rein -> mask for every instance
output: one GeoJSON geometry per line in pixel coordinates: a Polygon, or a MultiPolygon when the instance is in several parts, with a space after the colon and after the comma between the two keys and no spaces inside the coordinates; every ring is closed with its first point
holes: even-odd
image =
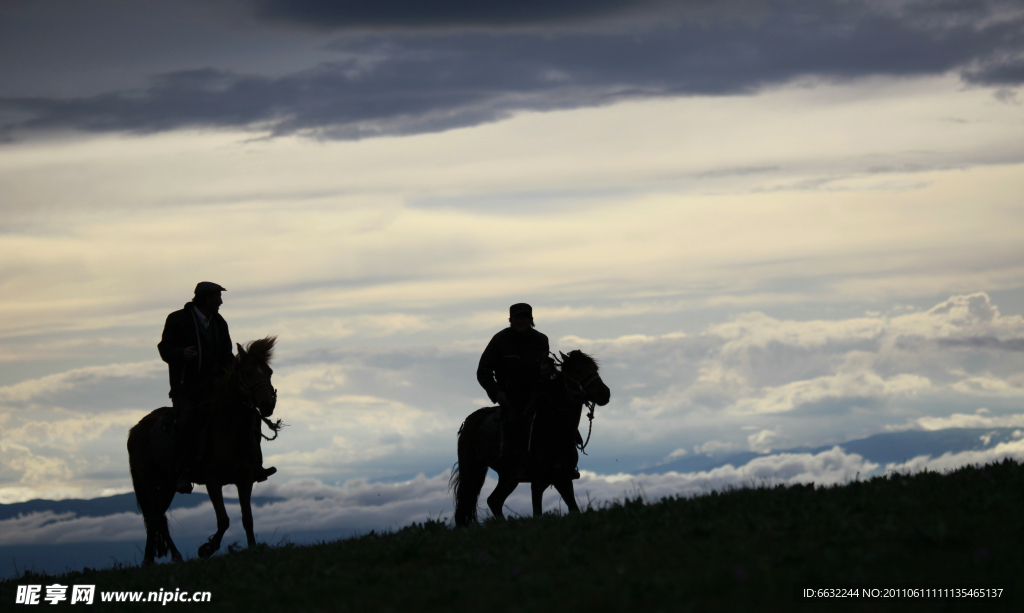
{"type": "MultiPolygon", "coordinates": [[[[581,444],[576,444],[576,448],[585,455],[588,455],[585,450],[591,438],[595,407],[595,401],[586,399],[587,389],[594,381],[599,380],[599,375],[596,371],[589,374],[579,381],[573,381],[566,375],[562,373],[563,380],[566,390],[571,396],[583,396],[582,404],[589,409],[587,414],[588,420],[588,434],[586,440],[581,444]],[[570,388],[569,383],[571,382],[578,388],[578,392],[570,388]]],[[[551,354],[557,364],[562,367],[563,362],[554,357],[554,354],[551,354]]]]}
{"type": "Polygon", "coordinates": [[[592,425],[594,417],[595,403],[592,401],[584,401],[584,404],[588,407],[589,411],[587,415],[589,421],[588,428],[588,433],[586,441],[581,445],[575,445],[584,455],[589,455],[584,451],[589,442],[592,431],[592,425]]]}
{"type": "Polygon", "coordinates": [[[280,428],[284,426],[280,420],[273,422],[257,413],[259,417],[274,433],[273,437],[268,437],[260,431],[260,435],[264,440],[271,441],[276,440],[279,434],[280,428]]]}
{"type": "MultiPolygon", "coordinates": [[[[247,408],[255,412],[256,416],[264,422],[274,433],[273,437],[268,437],[260,431],[260,435],[264,440],[271,441],[276,440],[283,425],[280,419],[274,422],[262,415],[252,399],[253,392],[263,386],[272,386],[269,380],[262,381],[250,386],[244,383],[241,376],[239,374],[239,391],[243,399],[242,404],[247,408]]],[[[276,402],[277,394],[277,390],[273,388],[273,396],[276,402]]]]}

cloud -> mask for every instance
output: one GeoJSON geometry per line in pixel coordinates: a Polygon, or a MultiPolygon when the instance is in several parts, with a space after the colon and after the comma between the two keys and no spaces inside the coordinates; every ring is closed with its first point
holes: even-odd
{"type": "Polygon", "coordinates": [[[789,411],[802,406],[821,404],[825,401],[847,399],[861,403],[904,395],[912,395],[931,389],[931,383],[927,378],[911,374],[900,374],[886,379],[873,372],[869,364],[864,364],[864,355],[847,355],[847,361],[837,374],[793,382],[782,386],[765,389],[762,396],[744,399],[737,404],[737,410],[761,413],[775,413],[789,411]]]}
{"type": "MultiPolygon", "coordinates": [[[[259,486],[259,495],[286,499],[254,508],[254,522],[260,535],[286,536],[290,532],[322,532],[383,530],[394,529],[429,518],[444,519],[451,517],[452,503],[448,491],[449,472],[430,477],[421,475],[399,482],[368,482],[364,479],[352,479],[339,486],[330,486],[314,479],[302,479],[280,484],[270,482],[259,486]]],[[[585,471],[575,486],[577,498],[602,503],[642,493],[651,501],[664,496],[690,495],[731,487],[803,483],[834,484],[851,480],[858,472],[865,474],[878,467],[855,454],[845,454],[839,447],[819,454],[783,454],[758,458],[742,467],[726,466],[705,472],[652,475],[603,475],[585,471]]],[[[141,516],[129,513],[98,517],[77,517],[70,513],[58,514],[44,511],[0,521],[0,545],[45,544],[145,539],[141,516]]],[[[210,530],[213,516],[212,505],[205,503],[199,506],[175,510],[171,515],[174,535],[201,535],[210,530]]],[[[521,485],[506,503],[513,513],[529,515],[533,506],[529,487],[521,485]]],[[[232,524],[226,539],[236,538],[242,533],[237,506],[229,503],[227,507],[232,524]]],[[[554,490],[549,490],[544,510],[564,508],[554,490]]],[[[482,489],[481,502],[496,485],[496,480],[489,478],[482,489]]]]}
{"type": "MultiPolygon", "coordinates": [[[[904,308],[863,318],[806,321],[777,319],[760,313],[743,314],[698,333],[595,340],[573,337],[571,342],[602,358],[616,401],[599,414],[596,430],[615,441],[602,443],[622,446],[664,440],[663,458],[688,439],[699,454],[701,441],[713,440],[734,448],[769,449],[821,444],[872,435],[889,426],[911,422],[917,427],[985,427],[954,417],[972,412],[983,402],[1001,415],[1016,414],[1024,383],[1024,360],[992,343],[972,343],[940,350],[940,340],[977,337],[1019,338],[1024,330],[1024,319],[1000,314],[986,293],[955,295],[931,308],[908,314],[904,308]]],[[[1002,417],[1008,425],[1018,426],[1016,418],[1002,417]]]]}
{"type": "Polygon", "coordinates": [[[737,448],[733,443],[716,440],[710,440],[700,445],[696,445],[694,448],[694,454],[716,454],[733,450],[737,448]]]}
{"type": "MultiPolygon", "coordinates": [[[[335,487],[313,479],[302,479],[280,484],[267,483],[259,486],[259,495],[285,499],[254,508],[254,522],[259,535],[275,534],[278,539],[292,533],[388,530],[425,520],[451,518],[452,503],[447,489],[449,472],[428,477],[421,474],[411,479],[388,483],[353,479],[335,487]]],[[[576,498],[584,505],[588,500],[599,505],[613,500],[642,495],[653,501],[665,496],[692,495],[735,487],[804,484],[832,485],[849,481],[859,473],[865,475],[879,467],[856,454],[847,454],[837,447],[818,454],[782,454],[760,457],[739,468],[729,465],[708,471],[651,475],[601,474],[585,471],[575,485],[576,498]]],[[[98,517],[77,517],[72,513],[42,512],[0,521],[0,545],[47,544],[145,539],[140,515],[129,513],[98,517]]],[[[174,537],[203,535],[211,529],[214,511],[208,502],[194,507],[178,509],[170,514],[174,537]]],[[[532,508],[530,489],[525,485],[516,489],[506,505],[511,513],[530,515],[532,508]]],[[[242,535],[238,507],[229,501],[227,508],[232,525],[226,537],[229,541],[242,535]]],[[[545,495],[545,511],[565,508],[552,489],[545,495]]],[[[496,485],[496,481],[489,477],[482,490],[481,502],[496,485]]],[[[233,490],[229,487],[224,493],[230,497],[233,490]]]]}
{"type": "MultiPolygon", "coordinates": [[[[889,471],[951,470],[969,464],[982,464],[1008,458],[1024,459],[1024,436],[1016,432],[1015,439],[984,450],[945,454],[938,457],[920,456],[901,464],[888,464],[884,468],[838,446],[819,453],[779,453],[758,457],[740,466],[727,465],[705,471],[655,474],[598,473],[584,470],[573,486],[579,504],[589,501],[597,505],[639,495],[651,502],[667,496],[690,496],[733,488],[804,484],[830,486],[889,471]]],[[[414,478],[389,482],[354,479],[332,486],[311,478],[259,485],[259,496],[284,499],[254,508],[254,520],[259,538],[287,538],[290,533],[347,533],[394,529],[429,518],[447,520],[453,506],[447,490],[449,473],[445,472],[432,476],[418,475],[414,478]]],[[[145,539],[141,517],[133,512],[100,517],[78,517],[71,513],[42,512],[0,521],[0,546],[134,540],[145,539]]],[[[174,538],[205,536],[213,527],[213,510],[209,502],[195,507],[179,509],[170,514],[174,538]]],[[[507,513],[530,515],[532,506],[529,488],[522,485],[508,498],[507,513]]],[[[225,538],[229,541],[243,537],[238,507],[229,501],[227,508],[232,525],[225,538]]],[[[550,489],[545,496],[544,511],[565,509],[558,496],[550,489]]],[[[496,481],[489,477],[482,490],[482,501],[496,485],[496,481]]],[[[229,486],[224,495],[235,495],[229,486]]]]}
{"type": "Polygon", "coordinates": [[[0,409],[28,409],[42,406],[66,408],[73,410],[106,411],[116,408],[128,407],[142,395],[150,402],[159,397],[152,394],[154,387],[162,386],[166,371],[166,365],[158,361],[145,362],[84,367],[0,387],[0,409]],[[110,395],[110,390],[116,388],[120,392],[115,396],[110,395]]]}
{"type": "Polygon", "coordinates": [[[889,429],[894,430],[917,428],[927,430],[940,430],[954,428],[989,428],[1012,427],[1024,427],[1024,413],[1013,413],[993,416],[987,408],[979,408],[973,414],[961,413],[956,413],[946,416],[929,416],[919,418],[904,426],[895,426],[889,429]]]}
{"type": "Polygon", "coordinates": [[[64,460],[57,458],[35,456],[31,454],[26,454],[19,457],[11,458],[8,462],[9,467],[15,470],[23,471],[22,483],[26,484],[37,485],[58,480],[66,481],[72,479],[73,475],[64,460]]]}
{"type": "Polygon", "coordinates": [[[759,453],[770,453],[773,442],[778,438],[778,433],[773,430],[761,430],[760,432],[750,435],[747,439],[750,450],[759,453]]]}
{"type": "Polygon", "coordinates": [[[940,75],[954,70],[972,84],[1005,86],[1020,85],[1024,14],[987,1],[967,11],[909,2],[898,12],[870,3],[828,2],[770,3],[752,19],[733,18],[744,5],[722,7],[720,17],[677,19],[668,4],[653,3],[647,25],[638,29],[634,21],[621,30],[493,32],[450,30],[450,26],[525,21],[561,20],[615,10],[627,3],[610,0],[596,3],[528,3],[534,10],[521,11],[518,3],[453,3],[436,13],[405,2],[392,7],[367,4],[309,2],[272,2],[262,5],[262,15],[327,27],[334,25],[432,25],[441,29],[427,33],[385,34],[356,33],[339,38],[330,47],[339,59],[281,76],[250,74],[210,66],[163,72],[141,89],[62,98],[4,96],[0,100],[0,109],[19,117],[0,126],[8,135],[29,130],[70,128],[83,131],[148,133],[192,127],[245,128],[272,135],[302,134],[331,139],[350,139],[440,131],[499,120],[517,112],[600,106],[623,99],[674,96],[748,94],[803,78],[842,80],[881,75],[900,77],[940,75]]]}
{"type": "Polygon", "coordinates": [[[0,538],[0,546],[31,544],[59,544],[63,543],[134,539],[145,539],[145,534],[140,515],[127,513],[117,514],[108,516],[76,518],[74,513],[56,513],[48,511],[37,513],[32,513],[1,521],[0,538]]]}
{"type": "Polygon", "coordinates": [[[344,2],[333,2],[329,0],[264,0],[257,3],[257,14],[265,19],[285,21],[317,28],[405,28],[496,27],[532,24],[556,23],[602,16],[655,3],[650,1],[624,0],[563,0],[555,1],[533,0],[493,0],[477,2],[468,2],[464,0],[439,0],[426,4],[405,0],[389,0],[385,1],[355,0],[344,2]]]}
{"type": "MultiPolygon", "coordinates": [[[[17,427],[8,427],[4,433],[3,440],[17,441],[19,446],[32,446],[45,447],[52,450],[77,451],[87,444],[105,436],[110,429],[116,429],[118,434],[125,432],[139,421],[148,411],[144,410],[135,411],[112,411],[98,415],[85,417],[62,415],[58,419],[42,420],[34,420],[30,418],[21,418],[17,427]]],[[[23,481],[32,482],[27,474],[23,481]]]]}
{"type": "Polygon", "coordinates": [[[984,337],[974,337],[950,339],[940,339],[938,342],[940,347],[990,348],[1007,351],[1024,351],[1024,338],[1014,338],[1003,340],[990,336],[984,337]]]}
{"type": "MultiPolygon", "coordinates": [[[[582,349],[600,359],[602,377],[612,390],[612,403],[598,409],[590,448],[580,467],[596,472],[634,471],[686,451],[698,455],[827,445],[895,428],[1024,427],[1017,416],[1024,387],[1024,355],[989,342],[944,346],[941,339],[1024,338],[1024,317],[1002,314],[986,293],[954,295],[928,309],[879,311],[874,316],[829,320],[784,319],[748,312],[690,333],[628,334],[605,340],[571,335],[552,340],[553,350],[582,349]],[[983,404],[991,413],[974,413],[983,404]]],[[[341,483],[359,477],[382,479],[425,471],[434,474],[455,462],[455,434],[463,418],[486,402],[472,375],[485,339],[441,341],[459,331],[437,315],[428,327],[442,332],[420,346],[313,344],[283,350],[276,360],[274,384],[279,391],[278,415],[289,425],[277,440],[262,447],[267,465],[277,465],[281,483],[312,478],[341,483]]],[[[163,365],[156,361],[79,369],[0,387],[0,498],[12,501],[47,495],[80,497],[130,488],[124,444],[125,431],[166,394],[163,365]]],[[[572,309],[552,309],[561,317],[573,317],[572,309]]],[[[387,321],[416,322],[420,319],[388,316],[387,321]]]]}
{"type": "Polygon", "coordinates": [[[1000,461],[1007,457],[1019,461],[1024,460],[1024,438],[998,444],[994,447],[988,449],[955,453],[946,453],[938,457],[919,456],[901,464],[887,464],[886,471],[919,472],[924,470],[937,471],[946,471],[969,465],[982,465],[1000,461]]]}
{"type": "Polygon", "coordinates": [[[680,458],[686,456],[690,452],[685,448],[680,448],[675,450],[668,455],[665,460],[666,462],[680,458]]]}

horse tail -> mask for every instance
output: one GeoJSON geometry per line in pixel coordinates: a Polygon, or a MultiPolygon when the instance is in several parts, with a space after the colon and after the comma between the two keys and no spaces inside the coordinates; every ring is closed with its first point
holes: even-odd
{"type": "Polygon", "coordinates": [[[486,478],[488,467],[476,450],[477,438],[480,426],[486,414],[486,408],[472,414],[464,421],[458,432],[458,460],[453,467],[449,487],[455,502],[454,518],[456,526],[461,527],[477,524],[477,507],[479,495],[486,478]]]}
{"type": "Polygon", "coordinates": [[[129,464],[133,487],[136,497],[137,506],[142,514],[147,536],[147,546],[152,545],[156,559],[169,554],[169,545],[164,536],[169,533],[166,517],[164,513],[165,509],[161,508],[158,499],[159,475],[153,470],[155,463],[149,443],[150,432],[154,424],[151,413],[129,430],[128,444],[129,464]]]}

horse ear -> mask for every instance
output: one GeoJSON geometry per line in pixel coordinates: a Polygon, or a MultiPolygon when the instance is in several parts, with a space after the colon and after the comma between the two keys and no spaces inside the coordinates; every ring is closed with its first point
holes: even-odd
{"type": "Polygon", "coordinates": [[[567,359],[568,359],[568,357],[564,352],[560,351],[559,352],[560,356],[563,361],[567,359]]]}
{"type": "Polygon", "coordinates": [[[239,358],[245,355],[245,352],[243,348],[240,343],[236,343],[237,350],[239,358]]]}

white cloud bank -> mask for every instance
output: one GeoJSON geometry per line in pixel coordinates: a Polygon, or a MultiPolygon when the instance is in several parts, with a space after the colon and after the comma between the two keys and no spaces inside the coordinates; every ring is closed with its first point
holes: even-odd
{"type": "MultiPolygon", "coordinates": [[[[554,350],[584,349],[601,360],[603,377],[612,390],[612,403],[597,410],[590,455],[581,459],[581,469],[608,475],[681,458],[686,454],[710,455],[836,444],[884,431],[960,427],[1024,427],[1021,399],[1024,388],[1024,317],[1002,314],[987,293],[954,295],[925,311],[897,308],[860,317],[830,320],[784,320],[753,311],[707,327],[702,332],[623,336],[605,340],[566,336],[552,339],[554,350]]],[[[278,415],[289,424],[276,442],[263,444],[266,462],[281,469],[272,481],[283,484],[313,478],[329,484],[359,479],[405,478],[420,472],[435,474],[455,462],[455,433],[463,418],[483,402],[473,376],[480,346],[451,342],[417,347],[375,347],[281,352],[276,365],[275,384],[280,392],[278,415]]],[[[78,369],[0,387],[0,502],[12,502],[40,497],[88,497],[130,490],[124,441],[128,428],[162,400],[166,374],[161,363],[153,361],[78,369]]]]}
{"type": "MultiPolygon", "coordinates": [[[[803,484],[830,486],[889,471],[908,472],[948,470],[971,464],[983,464],[1010,458],[1024,461],[1024,437],[983,450],[943,455],[937,458],[919,457],[900,465],[890,464],[883,468],[837,446],[820,453],[786,453],[761,456],[741,466],[727,465],[706,471],[685,473],[604,475],[584,470],[575,485],[577,503],[601,505],[612,501],[641,496],[652,502],[668,496],[691,496],[734,488],[803,484]]],[[[254,509],[254,522],[261,539],[286,539],[290,533],[331,533],[395,529],[428,519],[449,520],[453,506],[447,490],[449,472],[430,477],[422,475],[399,483],[368,482],[359,478],[338,486],[328,486],[313,478],[260,486],[259,495],[285,498],[254,509]]],[[[145,541],[141,516],[132,512],[100,517],[76,517],[71,513],[57,514],[45,511],[0,521],[0,546],[134,540],[145,541]]],[[[216,526],[212,505],[205,503],[195,507],[177,510],[169,515],[173,536],[206,536],[214,531],[216,526]]],[[[532,513],[529,485],[521,485],[507,501],[506,512],[527,516],[532,513]]],[[[225,542],[244,538],[237,504],[226,504],[232,523],[225,542]]],[[[549,489],[545,496],[545,511],[566,510],[555,490],[549,489]]],[[[482,488],[480,505],[497,483],[490,477],[482,488]]]]}

